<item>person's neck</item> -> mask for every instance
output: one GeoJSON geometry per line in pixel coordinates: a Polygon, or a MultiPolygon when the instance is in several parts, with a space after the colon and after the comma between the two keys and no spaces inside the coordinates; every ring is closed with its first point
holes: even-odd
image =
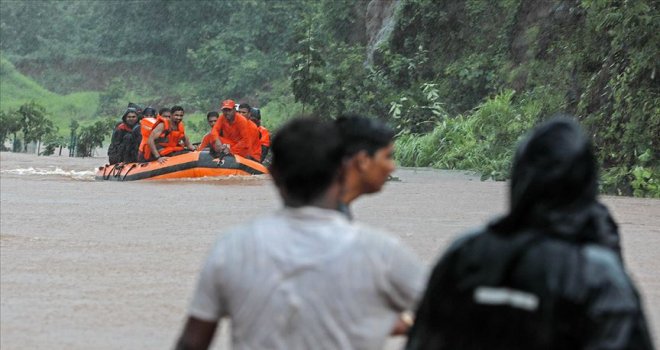
{"type": "Polygon", "coordinates": [[[357,176],[351,171],[347,171],[346,175],[344,192],[341,197],[341,201],[345,204],[349,204],[359,196],[362,194],[362,193],[359,187],[359,182],[357,176]]]}
{"type": "Polygon", "coordinates": [[[335,210],[337,209],[341,201],[341,188],[338,186],[333,186],[326,191],[326,192],[314,199],[310,201],[306,201],[290,198],[284,197],[284,206],[292,208],[298,208],[307,206],[318,207],[316,208],[335,210]]]}

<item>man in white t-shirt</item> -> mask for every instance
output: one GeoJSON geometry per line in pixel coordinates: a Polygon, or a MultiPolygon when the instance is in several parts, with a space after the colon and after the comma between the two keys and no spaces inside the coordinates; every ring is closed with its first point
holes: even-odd
{"type": "Polygon", "coordinates": [[[284,203],[284,208],[268,216],[256,219],[221,236],[212,250],[203,268],[189,311],[189,317],[176,349],[208,349],[220,318],[229,317],[232,322],[232,341],[234,349],[381,349],[396,323],[401,312],[413,309],[426,283],[426,269],[416,257],[395,238],[368,227],[350,221],[338,210],[343,190],[343,142],[334,124],[314,119],[298,119],[289,123],[278,132],[272,144],[273,159],[271,173],[284,203]]]}

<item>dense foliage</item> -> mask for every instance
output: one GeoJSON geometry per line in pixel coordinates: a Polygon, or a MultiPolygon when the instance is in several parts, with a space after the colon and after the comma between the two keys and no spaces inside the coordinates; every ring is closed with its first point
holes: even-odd
{"type": "MultiPolygon", "coordinates": [[[[186,121],[198,135],[204,133],[203,115],[227,96],[261,106],[267,127],[273,127],[294,114],[310,112],[327,118],[349,111],[381,117],[399,130],[397,158],[402,165],[428,166],[479,171],[485,178],[506,179],[515,142],[536,123],[559,112],[575,115],[593,137],[604,170],[602,187],[605,192],[660,197],[660,90],[657,77],[660,40],[660,17],[657,2],[646,0],[560,0],[546,1],[500,0],[397,0],[389,35],[378,41],[373,30],[374,8],[388,6],[389,1],[364,0],[212,1],[4,1],[0,2],[1,50],[17,69],[35,78],[49,90],[60,95],[78,91],[98,91],[93,114],[117,116],[128,100],[159,106],[179,103],[200,114],[186,121]]],[[[65,122],[56,120],[62,134],[65,122]]]]}

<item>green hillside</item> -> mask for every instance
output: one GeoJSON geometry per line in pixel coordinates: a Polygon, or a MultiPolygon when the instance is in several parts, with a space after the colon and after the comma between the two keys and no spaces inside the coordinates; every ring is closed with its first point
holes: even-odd
{"type": "Polygon", "coordinates": [[[15,109],[26,102],[33,101],[45,107],[49,117],[59,129],[61,135],[67,135],[69,122],[74,118],[84,125],[95,120],[95,114],[98,108],[99,98],[99,92],[79,92],[66,95],[61,95],[48,91],[33,80],[18,72],[8,60],[0,57],[0,110],[5,111],[15,109]]]}

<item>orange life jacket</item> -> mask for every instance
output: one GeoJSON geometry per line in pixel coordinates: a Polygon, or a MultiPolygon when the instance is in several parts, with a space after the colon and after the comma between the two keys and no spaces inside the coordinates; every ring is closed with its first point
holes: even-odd
{"type": "Polygon", "coordinates": [[[268,129],[262,126],[260,126],[258,127],[261,134],[261,137],[260,142],[262,146],[269,147],[270,145],[270,137],[268,129]]]}
{"type": "Polygon", "coordinates": [[[141,127],[142,140],[139,149],[142,153],[145,159],[149,160],[151,157],[151,150],[147,140],[158,124],[164,124],[164,130],[155,140],[156,146],[160,154],[165,155],[185,149],[179,144],[185,135],[185,128],[183,122],[180,122],[176,130],[170,130],[170,120],[163,118],[159,115],[155,118],[148,117],[142,119],[140,123],[141,127]]]}

